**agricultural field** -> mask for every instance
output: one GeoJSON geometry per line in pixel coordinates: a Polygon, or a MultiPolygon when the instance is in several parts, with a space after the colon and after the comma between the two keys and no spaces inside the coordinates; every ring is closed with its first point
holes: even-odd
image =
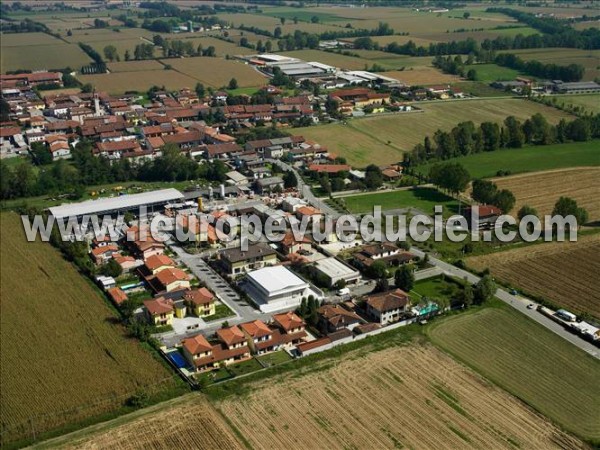
{"type": "MultiPolygon", "coordinates": [[[[245,47],[241,47],[236,44],[212,37],[208,36],[198,38],[196,35],[196,38],[183,39],[184,42],[191,41],[196,49],[201,44],[205,49],[211,46],[215,47],[216,55],[224,57],[227,55],[233,56],[234,55],[242,55],[256,53],[256,51],[245,47]]],[[[178,39],[177,35],[170,39],[178,39]]]]}
{"type": "Polygon", "coordinates": [[[90,83],[94,86],[96,90],[106,92],[110,94],[118,94],[130,91],[140,92],[145,92],[154,86],[165,86],[166,89],[173,90],[181,89],[185,87],[193,89],[198,80],[173,70],[162,70],[126,72],[118,72],[107,74],[83,75],[79,75],[78,78],[82,83],[90,83]]]}
{"type": "Polygon", "coordinates": [[[420,85],[424,86],[440,84],[452,84],[461,81],[461,77],[454,75],[446,74],[433,67],[412,67],[405,70],[397,71],[387,71],[382,74],[384,75],[396,79],[407,85],[420,85]]]}
{"type": "Polygon", "coordinates": [[[160,71],[164,71],[164,65],[155,60],[141,60],[139,61],[125,61],[110,63],[106,64],[108,68],[111,73],[132,72],[160,71]]]}
{"type": "Polygon", "coordinates": [[[337,31],[343,29],[338,26],[322,23],[313,23],[300,21],[296,24],[291,20],[287,20],[283,26],[279,19],[266,14],[230,13],[218,14],[218,18],[228,21],[232,26],[238,27],[242,25],[247,26],[252,26],[273,32],[276,27],[280,27],[283,35],[292,34],[297,30],[309,33],[314,33],[319,34],[328,31],[337,31]]]}
{"type": "Polygon", "coordinates": [[[192,58],[162,60],[163,63],[171,65],[175,70],[208,86],[219,88],[227,84],[231,78],[236,78],[238,82],[239,87],[259,87],[267,84],[267,78],[251,67],[239,61],[229,60],[218,58],[196,57],[192,58]]]}
{"type": "MultiPolygon", "coordinates": [[[[469,172],[473,178],[488,178],[496,176],[499,170],[515,173],[542,171],[573,167],[600,166],[600,158],[598,158],[598,140],[578,143],[556,144],[545,146],[536,146],[517,149],[505,149],[492,152],[486,152],[452,159],[462,164],[469,172]]],[[[428,164],[416,167],[420,173],[427,174],[432,164],[428,164]]]]}
{"type": "Polygon", "coordinates": [[[409,346],[398,346],[379,351],[366,352],[356,357],[350,356],[328,367],[313,371],[300,377],[281,377],[251,385],[251,393],[222,400],[217,406],[235,429],[245,437],[250,448],[327,448],[336,449],[359,448],[482,448],[558,448],[562,447],[581,448],[582,443],[563,432],[520,402],[430,345],[414,343],[409,346]]]}
{"type": "Polygon", "coordinates": [[[540,215],[551,214],[554,205],[559,196],[565,196],[575,199],[579,205],[587,209],[591,223],[600,220],[600,167],[591,167],[589,168],[577,168],[561,169],[543,172],[537,172],[493,179],[500,189],[509,189],[516,196],[516,202],[513,213],[517,211],[524,205],[535,207],[540,215]]]}
{"type": "Polygon", "coordinates": [[[520,75],[519,71],[493,64],[475,64],[477,65],[467,66],[468,70],[472,69],[476,71],[476,80],[483,82],[490,83],[494,81],[502,81],[513,80],[520,75]]]}
{"type": "Polygon", "coordinates": [[[583,77],[583,81],[591,81],[600,76],[600,50],[591,50],[564,48],[545,48],[541,49],[535,49],[513,50],[507,51],[517,55],[524,60],[537,60],[544,63],[553,63],[562,65],[579,64],[585,68],[585,72],[583,77]]]}
{"type": "Polygon", "coordinates": [[[78,70],[81,66],[89,64],[92,60],[76,45],[72,45],[43,33],[3,34],[0,40],[0,65],[3,73],[20,69],[36,70],[51,69],[60,69],[69,66],[78,70]]]}
{"type": "MultiPolygon", "coordinates": [[[[421,37],[427,40],[444,42],[464,40],[471,38],[480,41],[487,39],[493,39],[506,36],[511,37],[521,34],[526,36],[539,33],[540,32],[530,27],[517,27],[513,24],[500,24],[500,26],[510,25],[510,28],[491,28],[481,31],[465,31],[425,33],[421,37]]],[[[471,23],[467,29],[475,29],[479,28],[477,23],[471,23]]]]}
{"type": "Polygon", "coordinates": [[[586,312],[600,319],[600,282],[597,275],[600,270],[600,233],[589,235],[579,235],[577,242],[554,242],[492,254],[467,258],[467,265],[477,270],[489,268],[493,276],[502,281],[525,291],[544,298],[575,313],[586,312]],[[559,267],[561,276],[556,276],[559,267]]]}
{"type": "Polygon", "coordinates": [[[521,399],[565,429],[587,440],[597,443],[600,438],[600,392],[597,388],[597,381],[600,376],[600,362],[555,334],[516,311],[503,306],[503,308],[487,308],[471,313],[461,314],[433,324],[428,333],[433,342],[459,359],[499,386],[521,399]]]}
{"type": "Polygon", "coordinates": [[[419,187],[409,189],[387,192],[379,192],[341,197],[345,203],[347,209],[352,213],[365,213],[372,212],[374,206],[380,206],[383,211],[407,208],[414,208],[429,214],[433,213],[435,205],[442,205],[449,212],[457,208],[457,202],[453,199],[443,194],[436,189],[428,187],[419,187]]]}
{"type": "Polygon", "coordinates": [[[595,113],[600,113],[600,94],[576,94],[574,95],[561,95],[553,96],[552,100],[556,99],[556,104],[559,105],[563,104],[581,108],[586,112],[595,113]]]}
{"type": "Polygon", "coordinates": [[[19,216],[12,213],[2,213],[0,217],[0,238],[2,255],[11,255],[1,259],[0,292],[2,307],[0,334],[2,345],[0,372],[2,388],[1,407],[2,443],[39,436],[47,432],[116,412],[121,409],[128,398],[141,390],[158,399],[181,387],[174,374],[155,357],[141,347],[138,342],[127,337],[115,313],[92,285],[48,243],[26,241],[19,216]]]}
{"type": "Polygon", "coordinates": [[[83,430],[69,437],[59,438],[42,445],[41,448],[49,448],[63,445],[67,441],[68,448],[75,449],[103,448],[120,449],[148,448],[159,449],[166,449],[170,448],[208,450],[218,449],[229,450],[241,450],[245,448],[219,413],[201,394],[191,394],[169,402],[169,406],[162,405],[135,413],[126,421],[119,419],[93,427],[93,430],[83,430]]]}
{"type": "Polygon", "coordinates": [[[562,118],[573,117],[566,113],[547,106],[520,99],[504,98],[500,99],[481,99],[458,101],[432,102],[421,102],[416,105],[423,111],[405,113],[378,115],[357,119],[341,124],[331,124],[304,128],[298,132],[306,138],[312,139],[326,146],[337,155],[346,158],[349,164],[359,167],[372,163],[379,164],[387,164],[400,161],[404,152],[409,151],[428,135],[432,135],[438,129],[449,130],[459,122],[471,120],[477,124],[486,121],[503,122],[508,115],[513,115],[521,121],[540,111],[551,123],[556,123],[562,118]]]}

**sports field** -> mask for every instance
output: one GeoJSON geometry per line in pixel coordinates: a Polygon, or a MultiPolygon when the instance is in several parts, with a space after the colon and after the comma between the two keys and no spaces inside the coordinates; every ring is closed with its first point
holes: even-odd
{"type": "Polygon", "coordinates": [[[417,143],[421,143],[427,135],[432,136],[437,129],[449,131],[459,122],[470,120],[477,124],[484,121],[503,122],[507,116],[512,115],[523,121],[538,112],[543,114],[549,122],[556,123],[562,118],[568,118],[573,116],[554,108],[520,99],[508,98],[431,102],[422,102],[417,105],[421,110],[408,113],[377,115],[349,121],[345,123],[308,127],[297,131],[306,138],[312,139],[327,147],[337,155],[345,157],[350,165],[363,167],[371,163],[380,164],[387,164],[401,161],[403,153],[412,149],[417,143]]]}
{"type": "Polygon", "coordinates": [[[502,189],[509,189],[516,196],[516,202],[513,213],[517,211],[524,205],[535,207],[540,215],[550,214],[559,196],[565,196],[575,199],[579,206],[586,208],[589,214],[590,223],[600,219],[600,167],[593,167],[589,168],[577,168],[561,169],[550,171],[530,173],[492,179],[502,189]]]}
{"type": "Polygon", "coordinates": [[[1,404],[2,444],[16,440],[40,437],[43,433],[115,412],[121,408],[129,397],[142,390],[153,396],[163,397],[179,386],[174,374],[136,341],[127,337],[115,313],[92,285],[48,243],[26,241],[19,217],[13,213],[2,213],[0,217],[0,241],[1,249],[0,292],[2,311],[0,318],[1,353],[0,378],[2,389],[1,404]]]}
{"type": "Polygon", "coordinates": [[[433,214],[435,205],[443,205],[449,214],[453,209],[457,209],[457,201],[443,194],[434,188],[426,187],[388,192],[380,192],[342,197],[347,209],[353,213],[363,213],[372,212],[374,206],[381,206],[383,211],[390,210],[408,208],[414,208],[429,214],[433,214]]]}
{"type": "MultiPolygon", "coordinates": [[[[577,143],[557,144],[545,146],[536,146],[517,149],[504,149],[491,152],[487,152],[456,158],[452,160],[462,164],[474,178],[488,178],[496,176],[498,170],[509,171],[514,174],[518,173],[550,170],[573,167],[594,166],[600,165],[600,159],[598,155],[598,148],[600,142],[596,141],[577,143]]],[[[431,164],[416,167],[420,173],[427,174],[431,164]]]]}
{"type": "Polygon", "coordinates": [[[528,292],[542,297],[577,314],[585,311],[600,319],[600,282],[598,276],[600,269],[600,234],[578,236],[577,242],[553,242],[468,258],[467,265],[479,271],[489,268],[493,276],[504,282],[528,292]]]}
{"type": "Polygon", "coordinates": [[[428,333],[435,344],[451,353],[490,380],[518,397],[566,429],[588,440],[600,441],[600,392],[597,388],[597,381],[600,377],[600,361],[588,355],[565,340],[513,310],[505,308],[488,308],[472,313],[463,314],[434,323],[428,333]]]}

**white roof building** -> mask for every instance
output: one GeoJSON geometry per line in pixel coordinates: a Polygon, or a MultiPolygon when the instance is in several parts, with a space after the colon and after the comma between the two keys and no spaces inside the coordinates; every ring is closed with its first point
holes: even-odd
{"type": "Polygon", "coordinates": [[[347,283],[356,283],[360,278],[360,273],[356,270],[340,261],[334,257],[330,257],[315,261],[313,265],[313,269],[327,277],[329,281],[329,285],[333,286],[338,282],[343,280],[347,283]]]}
{"type": "Polygon", "coordinates": [[[301,302],[302,298],[311,295],[318,297],[322,296],[320,292],[312,289],[309,283],[305,281],[283,266],[273,266],[256,270],[248,273],[245,284],[243,288],[252,299],[260,308],[262,312],[271,312],[280,310],[296,308],[301,302]]]}
{"type": "Polygon", "coordinates": [[[65,204],[58,206],[49,208],[49,213],[57,219],[65,219],[71,217],[80,218],[85,215],[93,215],[116,214],[135,210],[145,205],[149,214],[157,207],[163,208],[165,204],[177,202],[183,200],[184,196],[181,192],[172,188],[160,190],[145,192],[137,194],[130,194],[107,198],[103,198],[76,203],[65,204]]]}

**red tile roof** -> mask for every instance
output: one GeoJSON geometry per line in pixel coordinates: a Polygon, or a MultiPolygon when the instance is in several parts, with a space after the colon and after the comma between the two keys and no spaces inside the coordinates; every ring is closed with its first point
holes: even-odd
{"type": "Polygon", "coordinates": [[[196,305],[206,305],[214,302],[215,298],[214,294],[205,287],[202,288],[191,290],[185,293],[184,299],[193,303],[196,305]]]}
{"type": "Polygon", "coordinates": [[[173,312],[173,301],[169,299],[165,299],[164,297],[159,297],[154,299],[143,301],[144,305],[150,314],[153,316],[161,314],[165,314],[173,312]]]}
{"type": "Polygon", "coordinates": [[[243,333],[238,326],[231,326],[233,327],[219,329],[216,333],[220,340],[226,344],[227,346],[231,346],[238,343],[245,342],[246,339],[243,333]]]}
{"type": "Polygon", "coordinates": [[[187,273],[182,270],[177,268],[167,268],[157,273],[156,277],[159,282],[165,287],[177,281],[189,280],[187,273]]]}
{"type": "Polygon", "coordinates": [[[182,342],[184,348],[193,355],[210,351],[212,350],[212,346],[203,335],[200,334],[191,338],[184,339],[182,342]]]}
{"type": "Polygon", "coordinates": [[[171,258],[163,254],[158,255],[153,255],[149,257],[145,261],[145,266],[151,271],[152,271],[160,267],[165,266],[175,267],[175,262],[171,258]]]}
{"type": "Polygon", "coordinates": [[[285,313],[273,315],[273,319],[275,323],[279,325],[283,330],[287,331],[301,327],[305,326],[304,322],[299,316],[292,312],[285,313]]]}
{"type": "Polygon", "coordinates": [[[265,323],[260,320],[255,320],[255,321],[244,323],[240,325],[241,329],[247,333],[250,337],[255,338],[263,337],[272,335],[272,331],[265,323]]]}

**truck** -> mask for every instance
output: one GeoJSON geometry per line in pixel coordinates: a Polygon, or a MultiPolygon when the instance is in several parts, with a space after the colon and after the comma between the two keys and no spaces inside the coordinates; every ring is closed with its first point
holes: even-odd
{"type": "Polygon", "coordinates": [[[350,294],[350,289],[348,288],[342,288],[337,291],[337,295],[340,296],[345,296],[350,294]]]}

